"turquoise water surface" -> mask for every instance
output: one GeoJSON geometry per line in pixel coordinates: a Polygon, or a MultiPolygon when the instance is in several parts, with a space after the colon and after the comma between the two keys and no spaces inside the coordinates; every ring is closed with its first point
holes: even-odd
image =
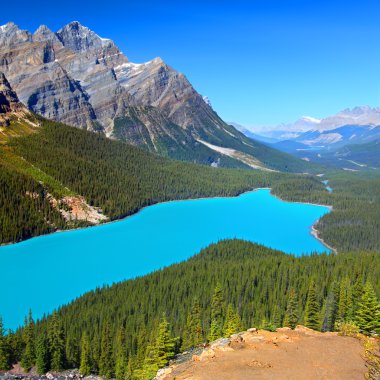
{"type": "Polygon", "coordinates": [[[327,207],[314,205],[284,202],[271,195],[269,189],[261,189],[233,198],[217,198],[163,203],[148,207],[135,215],[120,221],[91,228],[52,234],[31,239],[24,242],[0,248],[1,277],[0,288],[0,312],[7,328],[16,327],[22,323],[25,315],[31,307],[34,317],[41,317],[44,312],[48,312],[88,291],[104,284],[108,284],[141,275],[188,258],[211,243],[228,238],[240,238],[299,255],[303,253],[330,251],[309,233],[313,223],[329,211],[327,207]]]}

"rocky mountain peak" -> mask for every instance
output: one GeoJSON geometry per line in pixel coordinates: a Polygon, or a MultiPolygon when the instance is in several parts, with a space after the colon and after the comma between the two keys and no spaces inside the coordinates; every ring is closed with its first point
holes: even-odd
{"type": "Polygon", "coordinates": [[[59,40],[55,33],[49,29],[46,25],[42,25],[38,27],[38,29],[34,32],[33,37],[33,41],[48,41],[59,42],[59,40]]]}
{"type": "Polygon", "coordinates": [[[43,34],[49,34],[53,32],[45,25],[40,25],[36,31],[35,31],[34,35],[43,34]]]}
{"type": "Polygon", "coordinates": [[[0,33],[6,33],[12,30],[19,29],[17,25],[13,22],[9,22],[4,25],[0,26],[0,33]]]}
{"type": "Polygon", "coordinates": [[[74,51],[79,53],[91,49],[100,49],[106,44],[112,43],[112,41],[108,39],[104,39],[100,37],[94,32],[87,27],[83,26],[77,21],[73,21],[62,28],[56,33],[58,37],[64,46],[74,51]]]}
{"type": "Polygon", "coordinates": [[[357,106],[353,108],[349,108],[345,109],[337,114],[338,115],[343,115],[355,117],[359,117],[365,115],[375,114],[380,112],[380,108],[373,108],[367,105],[363,105],[365,106],[357,106]]]}
{"type": "Polygon", "coordinates": [[[0,48],[0,71],[3,71],[21,101],[31,112],[71,125],[103,133],[107,136],[145,147],[152,151],[176,158],[181,158],[194,155],[203,163],[224,161],[219,149],[220,145],[253,155],[252,144],[241,134],[223,122],[210,106],[209,102],[198,93],[184,75],[165,63],[161,58],[138,64],[130,62],[111,40],[102,38],[90,29],[77,21],[73,21],[54,33],[45,25],[40,26],[34,34],[26,34],[13,24],[2,27],[0,38],[19,35],[30,42],[0,48]],[[199,138],[203,141],[200,147],[199,138]]]}
{"type": "Polygon", "coordinates": [[[32,40],[32,36],[30,32],[25,30],[21,30],[16,24],[12,22],[8,22],[7,24],[0,26],[0,46],[10,46],[25,42],[29,42],[32,40]]]}

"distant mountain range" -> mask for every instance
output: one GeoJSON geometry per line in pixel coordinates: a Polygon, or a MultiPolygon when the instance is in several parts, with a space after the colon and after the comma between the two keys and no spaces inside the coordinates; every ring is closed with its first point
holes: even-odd
{"type": "Polygon", "coordinates": [[[274,169],[284,171],[305,171],[307,166],[299,160],[250,139],[222,120],[212,108],[209,100],[196,92],[186,77],[169,66],[159,58],[140,64],[132,63],[111,40],[102,38],[88,28],[75,21],[54,32],[42,24],[34,33],[21,29],[12,22],[0,27],[0,69],[5,75],[21,101],[33,112],[50,119],[103,134],[110,138],[128,142],[164,156],[216,166],[274,169]]]}
{"type": "Polygon", "coordinates": [[[253,128],[242,127],[251,132],[263,136],[275,139],[281,141],[296,138],[305,132],[312,131],[327,132],[346,125],[367,126],[376,126],[380,125],[380,107],[376,108],[372,108],[368,106],[360,106],[338,112],[337,114],[321,119],[308,116],[304,116],[292,123],[285,123],[270,127],[251,127],[253,128]]]}
{"type": "Polygon", "coordinates": [[[355,170],[371,165],[379,167],[380,145],[380,108],[373,108],[365,106],[344,110],[332,116],[322,119],[318,119],[310,117],[304,117],[291,124],[281,124],[276,127],[266,129],[262,128],[253,128],[253,132],[249,129],[234,123],[234,125],[248,137],[261,141],[275,148],[306,160],[322,163],[333,162],[337,165],[346,167],[355,170]]]}

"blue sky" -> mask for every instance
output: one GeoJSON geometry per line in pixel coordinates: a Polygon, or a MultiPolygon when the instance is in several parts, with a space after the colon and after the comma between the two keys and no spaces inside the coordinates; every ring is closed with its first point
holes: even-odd
{"type": "Polygon", "coordinates": [[[34,31],[42,23],[55,30],[74,19],[89,27],[101,36],[113,39],[132,62],[142,62],[160,56],[169,64],[185,74],[201,94],[209,97],[216,111],[227,121],[234,121],[247,125],[271,125],[283,122],[290,122],[303,115],[323,117],[345,108],[360,105],[380,106],[380,2],[375,0],[348,1],[326,0],[212,0],[142,1],[115,0],[86,2],[81,0],[49,1],[18,1],[4,1],[1,6],[0,25],[12,20],[22,28],[34,31]]]}

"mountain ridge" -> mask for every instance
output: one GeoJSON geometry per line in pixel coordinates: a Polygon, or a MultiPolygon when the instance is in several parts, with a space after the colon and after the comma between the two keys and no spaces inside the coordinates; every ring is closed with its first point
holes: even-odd
{"type": "Polygon", "coordinates": [[[257,142],[253,142],[233,127],[225,123],[211,107],[209,101],[204,99],[192,86],[185,75],[176,71],[159,58],[141,64],[131,63],[112,40],[102,38],[76,21],[68,24],[55,33],[42,24],[34,33],[20,29],[13,22],[0,27],[0,71],[4,72],[20,99],[31,111],[49,119],[104,134],[109,138],[118,139],[141,146],[150,151],[173,158],[185,159],[215,166],[250,167],[238,157],[230,157],[199,143],[199,139],[218,147],[232,149],[251,156],[259,162],[259,167],[288,171],[306,171],[307,165],[291,157],[270,149],[257,142]]]}

